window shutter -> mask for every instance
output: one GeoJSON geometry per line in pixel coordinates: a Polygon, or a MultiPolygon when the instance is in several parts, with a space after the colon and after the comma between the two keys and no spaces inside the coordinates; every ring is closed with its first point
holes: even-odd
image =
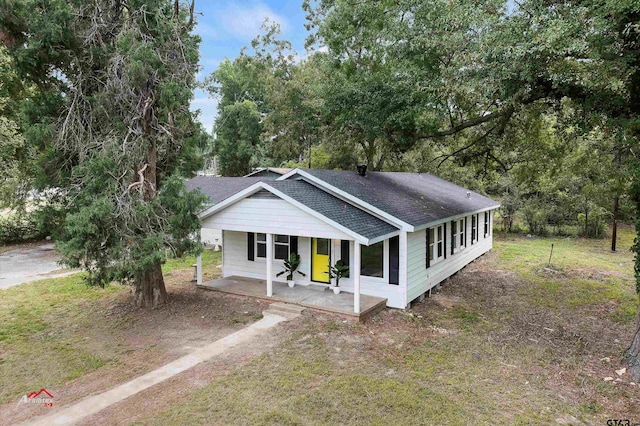
{"type": "Polygon", "coordinates": [[[396,236],[389,239],[389,284],[398,285],[399,283],[399,238],[400,237],[396,236]]]}
{"type": "Polygon", "coordinates": [[[467,218],[465,215],[464,222],[465,231],[464,236],[464,246],[467,247],[468,233],[467,222],[467,218]]]}
{"type": "Polygon", "coordinates": [[[290,253],[294,253],[298,254],[298,237],[296,236],[290,236],[290,253]]]}
{"type": "Polygon", "coordinates": [[[247,257],[249,261],[254,261],[255,257],[255,234],[253,233],[247,233],[247,257]]]}
{"type": "MultiPolygon", "coordinates": [[[[350,241],[346,240],[341,240],[340,259],[343,263],[344,265],[349,266],[350,266],[350,241]]],[[[349,271],[345,275],[346,279],[350,276],[349,271]]]]}
{"type": "Polygon", "coordinates": [[[429,253],[430,245],[430,230],[428,227],[426,230],[426,268],[429,268],[430,266],[430,257],[429,253]]]}
{"type": "MultiPolygon", "coordinates": [[[[451,255],[455,254],[454,253],[454,248],[456,243],[458,243],[456,240],[456,236],[454,232],[454,222],[452,222],[451,225],[451,255]]],[[[457,224],[456,227],[457,229],[457,224]]]]}
{"type": "Polygon", "coordinates": [[[448,258],[447,257],[447,252],[446,248],[447,240],[447,226],[446,222],[442,225],[443,227],[443,249],[444,259],[448,258]]]}

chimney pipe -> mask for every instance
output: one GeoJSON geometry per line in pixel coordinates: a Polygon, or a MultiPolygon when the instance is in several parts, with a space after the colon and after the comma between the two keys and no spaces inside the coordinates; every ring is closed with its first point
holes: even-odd
{"type": "Polygon", "coordinates": [[[357,171],[360,176],[366,176],[367,166],[366,164],[362,164],[357,166],[357,171]]]}

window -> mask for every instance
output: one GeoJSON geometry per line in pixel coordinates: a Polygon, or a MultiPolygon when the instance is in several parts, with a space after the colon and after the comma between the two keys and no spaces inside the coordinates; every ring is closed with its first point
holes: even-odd
{"type": "Polygon", "coordinates": [[[471,240],[471,244],[477,243],[478,239],[478,215],[476,214],[477,215],[472,215],[472,219],[471,240]]]}
{"type": "MultiPolygon", "coordinates": [[[[350,266],[350,241],[346,240],[341,240],[341,259],[344,265],[349,266],[350,266]]],[[[345,278],[349,278],[350,272],[351,271],[347,271],[347,272],[344,276],[345,278]]]]}
{"type": "Polygon", "coordinates": [[[288,260],[289,256],[290,239],[288,235],[274,235],[274,259],[281,260],[288,260]]]}
{"type": "Polygon", "coordinates": [[[427,230],[429,234],[428,237],[428,244],[429,242],[428,250],[429,260],[431,263],[434,259],[435,236],[435,228],[431,228],[427,230]]]}
{"type": "Polygon", "coordinates": [[[429,260],[428,265],[430,266],[444,258],[444,252],[445,248],[444,239],[444,225],[440,225],[435,227],[428,229],[428,250],[429,260]]]}
{"type": "Polygon", "coordinates": [[[400,237],[396,236],[389,239],[389,284],[399,285],[399,238],[400,237]]]}
{"type": "Polygon", "coordinates": [[[266,258],[267,247],[266,242],[266,234],[262,233],[257,233],[256,236],[256,253],[257,253],[256,257],[259,258],[266,258]]]}
{"type": "Polygon", "coordinates": [[[329,239],[323,239],[320,238],[316,239],[316,250],[317,254],[322,255],[329,255],[329,239]]]}
{"type": "Polygon", "coordinates": [[[361,275],[372,277],[378,277],[383,278],[384,260],[384,242],[380,242],[369,246],[361,246],[361,275]]]}
{"type": "Polygon", "coordinates": [[[484,215],[484,238],[486,238],[489,236],[490,230],[490,225],[489,227],[490,219],[490,212],[485,212],[484,215]]]}
{"type": "Polygon", "coordinates": [[[452,237],[452,253],[456,253],[463,249],[466,245],[465,236],[465,218],[461,219],[455,220],[451,222],[452,231],[451,233],[452,237]]]}
{"type": "MultiPolygon", "coordinates": [[[[274,252],[273,257],[277,260],[285,260],[289,258],[292,237],[285,235],[274,235],[273,240],[274,252]]],[[[255,233],[255,248],[256,258],[266,259],[267,253],[267,249],[266,234],[262,233],[255,233]]]]}

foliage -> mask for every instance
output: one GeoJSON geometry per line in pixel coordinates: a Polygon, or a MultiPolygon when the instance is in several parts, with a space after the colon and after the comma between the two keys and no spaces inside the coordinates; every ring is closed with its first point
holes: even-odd
{"type": "Polygon", "coordinates": [[[330,267],[328,273],[330,278],[335,280],[335,286],[339,288],[339,282],[341,278],[346,277],[349,273],[349,266],[345,264],[342,260],[338,260],[334,265],[330,267]]]}
{"type": "Polygon", "coordinates": [[[284,261],[284,267],[285,269],[277,274],[275,275],[278,277],[286,273],[287,277],[286,276],[287,281],[292,281],[294,273],[296,272],[302,276],[307,276],[302,272],[297,270],[300,264],[300,256],[296,253],[291,252],[289,258],[284,261]]]}
{"type": "MultiPolygon", "coordinates": [[[[11,54],[23,79],[36,87],[35,93],[21,104],[23,133],[31,145],[39,144],[40,159],[35,170],[49,185],[64,187],[66,221],[58,242],[65,261],[70,265],[82,267],[89,271],[88,282],[102,286],[113,280],[135,283],[138,291],[145,282],[164,289],[159,265],[168,257],[199,248],[191,237],[200,228],[196,213],[203,200],[201,194],[185,192],[183,180],[177,173],[189,173],[202,162],[196,159],[197,145],[202,143],[202,129],[194,124],[188,108],[192,97],[197,67],[199,38],[190,34],[194,24],[192,10],[168,0],[105,2],[53,2],[47,8],[30,1],[16,2],[15,13],[3,20],[2,25],[18,42],[11,44],[11,54]],[[35,6],[44,16],[29,16],[28,6],[35,6]],[[40,115],[47,122],[33,118],[40,115]]],[[[141,296],[147,306],[154,302],[148,292],[141,296]]]]}
{"type": "Polygon", "coordinates": [[[47,234],[46,230],[41,229],[33,216],[22,214],[9,214],[11,215],[0,216],[0,244],[12,243],[40,239],[46,236],[47,234]]]}
{"type": "Polygon", "coordinates": [[[221,173],[225,176],[242,176],[251,172],[252,165],[259,165],[259,153],[261,152],[260,141],[262,126],[260,115],[256,103],[246,100],[225,106],[220,112],[224,119],[224,124],[218,128],[215,148],[220,162],[221,173]]]}

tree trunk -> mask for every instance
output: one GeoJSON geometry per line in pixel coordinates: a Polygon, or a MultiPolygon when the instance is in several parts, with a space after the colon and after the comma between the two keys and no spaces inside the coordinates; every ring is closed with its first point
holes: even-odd
{"type": "Polygon", "coordinates": [[[633,382],[640,382],[640,306],[638,310],[637,322],[637,326],[631,346],[626,350],[624,360],[625,365],[626,363],[627,371],[631,375],[633,382]]]}
{"type": "Polygon", "coordinates": [[[617,196],[614,198],[613,215],[612,232],[611,249],[614,253],[616,251],[617,235],[617,226],[619,206],[619,197],[617,196]]]}
{"type": "Polygon", "coordinates": [[[134,299],[134,303],[136,307],[149,308],[155,308],[165,304],[168,302],[168,298],[162,273],[161,264],[157,263],[149,270],[144,273],[135,284],[134,299]]]}

